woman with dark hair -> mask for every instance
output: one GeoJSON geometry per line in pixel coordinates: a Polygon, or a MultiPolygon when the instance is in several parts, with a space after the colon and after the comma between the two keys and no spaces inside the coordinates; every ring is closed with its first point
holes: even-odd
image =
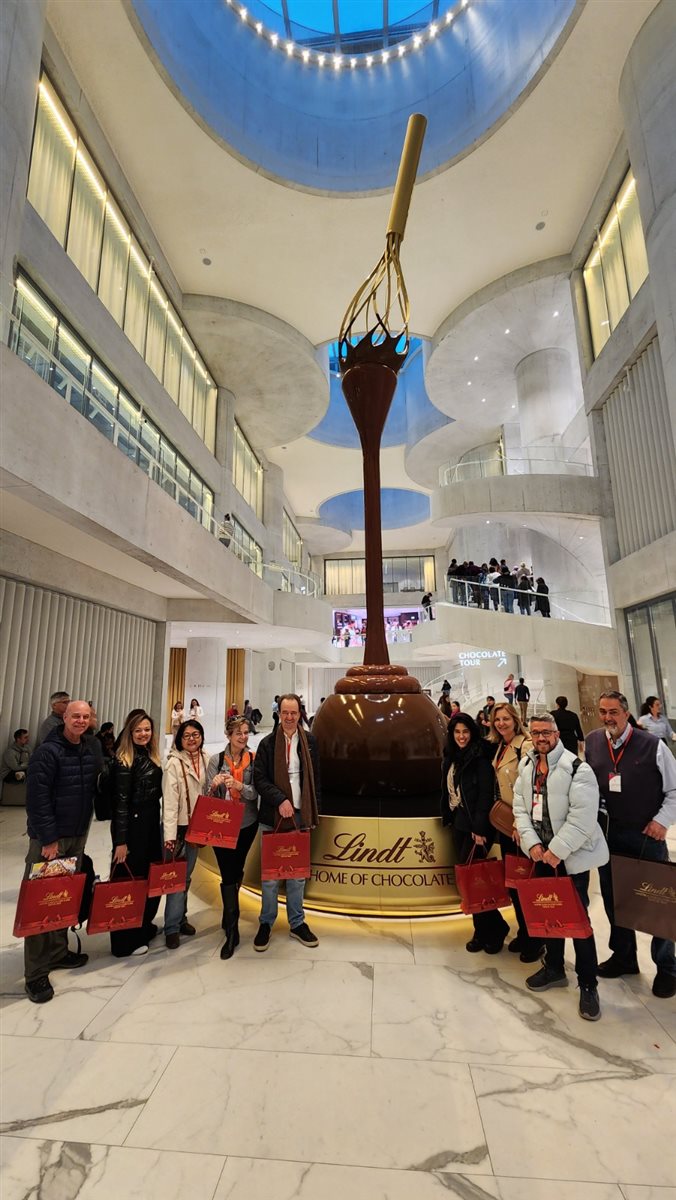
{"type": "Polygon", "coordinates": [[[549,589],[543,577],[537,577],[536,582],[535,611],[540,613],[543,618],[551,618],[549,595],[549,589]]]}
{"type": "MultiPolygon", "coordinates": [[[[489,814],[494,801],[495,786],[493,768],[482,746],[482,736],[472,717],[462,712],[452,718],[449,724],[442,774],[441,816],[443,824],[451,826],[456,859],[459,864],[465,864],[473,852],[481,857],[488,853],[494,839],[494,832],[489,820],[489,814]]],[[[473,914],[474,936],[466,945],[467,952],[474,953],[484,951],[489,954],[498,954],[501,950],[510,927],[497,909],[473,914]]]]}
{"type": "Polygon", "coordinates": [[[219,957],[224,960],[229,959],[239,943],[239,888],[243,878],[246,858],[258,830],[258,795],[253,783],[254,753],[246,748],[251,726],[245,717],[234,717],[226,722],[227,743],[224,750],[209,760],[207,776],[211,794],[239,800],[245,807],[236,847],[232,849],[213,846],[221,877],[221,891],[223,903],[222,925],[226,938],[219,957]]]}
{"type": "Polygon", "coordinates": [[[650,694],[642,705],[638,723],[639,727],[659,738],[668,744],[676,739],[676,734],[662,709],[662,703],[659,697],[650,694]]]}
{"type": "MultiPolygon", "coordinates": [[[[112,808],[111,831],[113,846],[113,864],[118,865],[125,863],[135,877],[147,877],[150,864],[162,860],[162,848],[160,818],[160,804],[162,793],[162,770],[154,724],[151,718],[143,711],[127,722],[120,735],[117,753],[112,769],[112,808]]],[[[111,953],[117,957],[144,955],[148,952],[149,943],[158,932],[153,922],[161,899],[157,898],[147,898],[141,927],[110,932],[111,953]]]]}
{"type": "Polygon", "coordinates": [[[168,895],[165,902],[165,937],[167,948],[176,950],[180,943],[180,934],[191,937],[197,930],[187,921],[187,894],[197,856],[198,846],[184,842],[188,824],[198,796],[207,792],[207,779],[208,759],[203,749],[204,729],[196,719],[181,722],[176,732],[173,747],[169,754],[163,780],[163,831],[165,852],[174,854],[184,849],[187,862],[187,879],[185,891],[168,895]]]}

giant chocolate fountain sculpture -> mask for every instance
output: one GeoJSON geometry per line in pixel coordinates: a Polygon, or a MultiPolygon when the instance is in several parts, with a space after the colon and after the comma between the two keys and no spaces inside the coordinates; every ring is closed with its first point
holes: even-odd
{"type": "Polygon", "coordinates": [[[403,666],[390,665],[384,626],[379,456],[382,433],[396,387],[397,377],[409,350],[409,303],[399,257],[426,125],[424,116],[412,115],[409,122],[388,224],[384,255],[353,298],[341,325],[339,348],[343,392],[360,437],[363,452],[367,629],[363,666],[351,667],[321,707],[312,727],[319,743],[322,768],[323,819],[313,841],[313,877],[305,894],[319,906],[370,912],[447,911],[454,906],[455,892],[447,842],[438,824],[440,765],[446,726],[438,710],[403,666]]]}

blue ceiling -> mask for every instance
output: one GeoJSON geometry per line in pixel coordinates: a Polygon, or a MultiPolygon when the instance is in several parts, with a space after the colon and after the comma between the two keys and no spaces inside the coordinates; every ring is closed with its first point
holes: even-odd
{"type": "Polygon", "coordinates": [[[440,0],[429,0],[425,5],[418,0],[334,0],[287,0],[249,0],[249,10],[253,19],[261,21],[266,28],[299,44],[331,51],[364,52],[393,45],[425,26],[439,15],[440,0]]]}
{"type": "MultiPolygon", "coordinates": [[[[382,526],[383,530],[400,528],[418,524],[429,519],[430,511],[429,497],[423,493],[409,489],[393,488],[381,488],[382,526]]],[[[318,509],[318,515],[325,524],[348,532],[364,529],[364,491],[360,489],[334,496],[323,503],[318,509]]]]}

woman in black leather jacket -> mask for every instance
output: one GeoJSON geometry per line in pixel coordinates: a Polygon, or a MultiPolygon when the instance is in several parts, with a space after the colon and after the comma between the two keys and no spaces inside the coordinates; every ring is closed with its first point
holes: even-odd
{"type": "MultiPolygon", "coordinates": [[[[125,863],[135,877],[147,877],[150,863],[162,861],[163,854],[160,825],[162,786],[162,771],[153,720],[142,711],[128,721],[121,734],[113,771],[113,812],[111,826],[114,865],[125,863]]],[[[159,907],[160,897],[147,898],[142,927],[111,932],[111,952],[116,957],[147,954],[149,942],[158,932],[153,920],[159,907]]]]}
{"type": "MultiPolygon", "coordinates": [[[[495,798],[495,777],[478,727],[472,717],[459,712],[449,723],[443,766],[441,814],[443,825],[451,824],[456,863],[465,864],[474,849],[477,860],[487,855],[496,834],[489,821],[489,814],[495,798]]],[[[474,935],[466,945],[467,952],[495,954],[501,951],[509,927],[498,909],[473,914],[474,935]]]]}

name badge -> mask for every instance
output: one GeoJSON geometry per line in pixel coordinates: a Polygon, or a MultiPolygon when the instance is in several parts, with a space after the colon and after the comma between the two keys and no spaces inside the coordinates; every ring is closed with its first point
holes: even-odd
{"type": "Polygon", "coordinates": [[[609,792],[620,793],[622,789],[621,786],[621,776],[618,774],[609,774],[609,792]]]}

